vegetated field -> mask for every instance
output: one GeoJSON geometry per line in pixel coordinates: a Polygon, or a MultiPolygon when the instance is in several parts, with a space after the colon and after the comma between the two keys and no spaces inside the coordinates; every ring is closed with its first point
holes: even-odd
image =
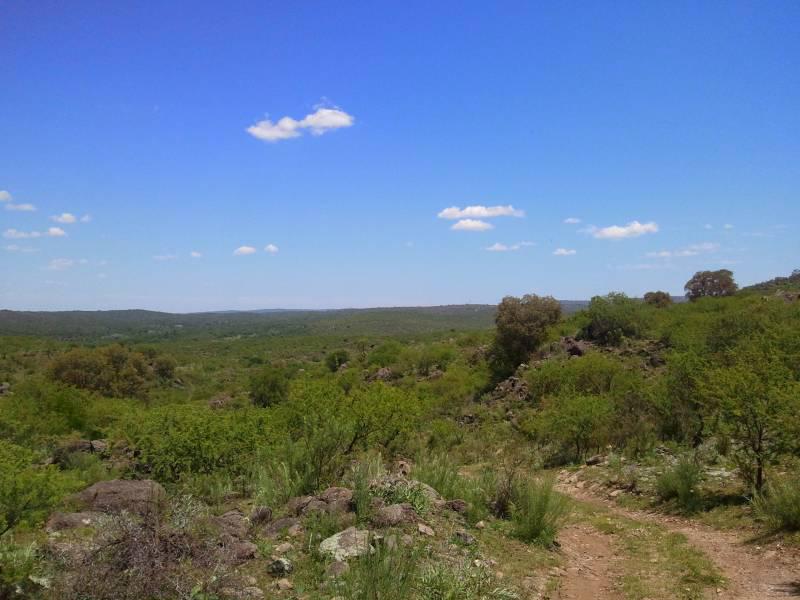
{"type": "Polygon", "coordinates": [[[800,525],[800,305],[783,279],[738,294],[675,304],[663,292],[638,301],[617,293],[595,298],[577,313],[551,299],[528,296],[489,306],[177,315],[136,311],[0,314],[0,432],[0,598],[379,598],[460,599],[557,597],[700,598],[719,587],[730,598],[771,598],[791,589],[800,525]],[[759,547],[742,543],[760,535],[759,547]]]}

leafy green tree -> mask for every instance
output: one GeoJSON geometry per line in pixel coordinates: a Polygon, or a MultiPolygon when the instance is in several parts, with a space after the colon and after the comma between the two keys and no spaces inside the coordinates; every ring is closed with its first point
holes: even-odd
{"type": "Polygon", "coordinates": [[[694,301],[702,297],[719,297],[730,296],[736,293],[738,287],[734,280],[732,271],[725,269],[714,271],[699,271],[685,284],[684,288],[688,299],[694,301]]]}
{"type": "Polygon", "coordinates": [[[604,345],[619,345],[625,337],[636,338],[644,332],[644,321],[641,303],[620,292],[612,292],[605,296],[596,296],[591,299],[589,306],[584,313],[588,321],[581,331],[581,337],[599,342],[604,345]]]}
{"type": "Polygon", "coordinates": [[[260,371],[250,379],[250,396],[254,405],[261,407],[268,407],[287,401],[289,394],[289,380],[286,374],[282,369],[272,366],[268,366],[260,371]]]}
{"type": "Polygon", "coordinates": [[[326,365],[331,372],[337,372],[341,366],[349,362],[349,353],[344,349],[334,351],[328,354],[325,360],[326,365]]]}
{"type": "Polygon", "coordinates": [[[764,340],[753,339],[726,354],[724,366],[710,370],[704,384],[704,395],[718,407],[721,431],[731,438],[741,474],[759,492],[764,485],[766,468],[775,462],[781,454],[791,448],[791,444],[795,441],[791,425],[800,411],[800,385],[792,372],[780,359],[780,354],[777,349],[764,340]]]}
{"type": "Polygon", "coordinates": [[[492,367],[497,378],[508,375],[519,365],[527,361],[532,353],[546,340],[548,328],[558,322],[561,317],[561,304],[551,296],[543,297],[529,293],[521,298],[509,296],[504,298],[498,306],[496,318],[496,332],[491,354],[492,367]]]}
{"type": "Polygon", "coordinates": [[[667,292],[661,291],[646,292],[643,299],[645,303],[656,307],[657,308],[665,308],[672,304],[672,298],[667,292]]]}
{"type": "Polygon", "coordinates": [[[52,361],[49,371],[51,378],[65,384],[99,393],[111,397],[140,397],[145,394],[147,383],[153,379],[154,372],[142,353],[132,351],[119,344],[96,349],[76,348],[58,356],[52,361]]]}

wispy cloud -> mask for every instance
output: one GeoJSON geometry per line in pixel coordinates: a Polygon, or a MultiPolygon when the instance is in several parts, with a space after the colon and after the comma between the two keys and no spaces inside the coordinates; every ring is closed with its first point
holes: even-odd
{"type": "Polygon", "coordinates": [[[299,137],[305,129],[310,131],[312,135],[318,136],[333,130],[352,126],[354,122],[354,117],[337,108],[326,108],[320,107],[313,113],[307,115],[303,119],[297,120],[287,116],[280,119],[276,122],[266,119],[260,121],[246,129],[249,134],[256,138],[264,141],[273,142],[299,137]]]}
{"type": "Polygon", "coordinates": [[[190,257],[193,258],[202,258],[203,254],[201,252],[197,251],[191,251],[190,253],[190,257]]]}
{"type": "Polygon", "coordinates": [[[623,226],[616,225],[600,228],[593,226],[583,230],[598,239],[607,239],[614,240],[637,237],[645,234],[658,232],[659,226],[654,222],[641,223],[635,220],[623,226]]]}
{"type": "Polygon", "coordinates": [[[67,235],[65,231],[59,227],[50,227],[46,232],[32,231],[29,232],[21,231],[11,228],[4,231],[3,236],[8,239],[32,239],[44,237],[63,237],[67,235]]]}
{"type": "Polygon", "coordinates": [[[59,271],[69,269],[79,264],[82,265],[88,264],[89,261],[86,259],[78,259],[78,260],[67,258],[57,258],[50,261],[47,267],[48,270],[54,270],[59,271]]]}
{"type": "Polygon", "coordinates": [[[159,255],[155,255],[153,256],[153,260],[161,262],[166,261],[176,260],[178,258],[177,255],[173,254],[163,254],[159,255]]]}
{"type": "Polygon", "coordinates": [[[266,246],[265,245],[264,251],[270,254],[276,254],[280,251],[277,245],[271,243],[266,246]]]}
{"type": "Polygon", "coordinates": [[[241,246],[234,250],[233,254],[236,256],[240,256],[249,255],[256,253],[256,248],[249,246],[241,246]]]}
{"type": "Polygon", "coordinates": [[[525,216],[524,211],[515,208],[511,205],[484,206],[482,205],[473,205],[462,208],[454,206],[444,209],[438,213],[438,218],[454,220],[475,218],[478,219],[508,216],[521,218],[525,216]]]}
{"type": "Polygon", "coordinates": [[[5,210],[14,211],[35,211],[36,207],[32,204],[28,203],[17,204],[12,201],[13,199],[12,195],[7,190],[0,190],[0,201],[4,206],[5,210]]]}
{"type": "Polygon", "coordinates": [[[553,253],[553,255],[558,256],[571,256],[576,255],[577,251],[573,249],[557,248],[553,253]]]}
{"type": "Polygon", "coordinates": [[[724,229],[729,230],[734,229],[734,225],[730,224],[731,223],[727,223],[723,225],[723,227],[724,229]]]}
{"type": "Polygon", "coordinates": [[[77,219],[74,215],[70,213],[65,212],[58,215],[54,215],[50,217],[52,220],[61,224],[72,224],[76,223],[77,219]]]}
{"type": "Polygon", "coordinates": [[[576,217],[569,217],[565,219],[564,219],[563,223],[568,224],[577,224],[581,223],[581,219],[576,217]]]}
{"type": "Polygon", "coordinates": [[[5,245],[4,249],[9,252],[31,253],[39,251],[35,248],[20,246],[16,244],[5,245]]]}
{"type": "Polygon", "coordinates": [[[503,244],[498,242],[490,246],[485,248],[487,251],[494,252],[503,252],[516,251],[524,247],[527,247],[535,245],[533,242],[525,241],[510,245],[503,244]]]}
{"type": "Polygon", "coordinates": [[[701,254],[715,251],[719,248],[719,244],[710,242],[702,242],[704,243],[693,244],[681,249],[675,250],[665,250],[654,252],[649,252],[645,255],[648,257],[661,258],[675,258],[695,256],[701,254]]]}
{"type": "Polygon", "coordinates": [[[84,214],[80,219],[81,222],[84,223],[89,223],[92,219],[91,215],[87,214],[84,214]]]}
{"type": "Polygon", "coordinates": [[[0,202],[7,202],[11,201],[12,197],[10,193],[8,191],[4,190],[0,190],[0,202]]]}
{"type": "Polygon", "coordinates": [[[451,230],[464,231],[485,231],[495,228],[492,224],[481,220],[471,219],[463,219],[458,221],[451,226],[451,230]]]}

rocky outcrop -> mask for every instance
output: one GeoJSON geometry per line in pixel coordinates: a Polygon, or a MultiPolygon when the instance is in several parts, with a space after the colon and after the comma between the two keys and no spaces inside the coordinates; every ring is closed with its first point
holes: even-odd
{"type": "Polygon", "coordinates": [[[328,556],[337,561],[344,561],[350,558],[366,555],[374,550],[370,544],[370,532],[366,530],[361,530],[351,527],[324,540],[320,544],[319,549],[321,553],[328,556]]]}
{"type": "Polygon", "coordinates": [[[157,482],[150,480],[113,480],[99,482],[76,494],[74,498],[81,504],[92,511],[110,513],[119,513],[123,511],[140,515],[144,515],[160,511],[163,507],[166,497],[165,489],[157,482]]]}
{"type": "Polygon", "coordinates": [[[414,523],[418,521],[418,515],[414,508],[408,503],[403,503],[399,504],[394,504],[383,507],[376,511],[371,520],[374,526],[382,528],[398,526],[403,524],[414,523]]]}
{"type": "Polygon", "coordinates": [[[67,513],[55,512],[49,518],[46,524],[46,530],[52,532],[85,527],[90,527],[96,525],[98,521],[105,515],[99,512],[81,512],[67,513]]]}

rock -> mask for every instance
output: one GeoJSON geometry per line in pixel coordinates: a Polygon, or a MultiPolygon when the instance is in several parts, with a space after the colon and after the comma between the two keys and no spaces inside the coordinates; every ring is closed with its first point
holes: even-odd
{"type": "Polygon", "coordinates": [[[527,384],[524,380],[516,376],[512,376],[507,379],[499,383],[492,392],[492,397],[497,400],[506,398],[515,399],[522,402],[528,398],[529,392],[527,384]]]}
{"type": "Polygon", "coordinates": [[[615,490],[614,490],[609,493],[609,497],[614,498],[618,497],[619,496],[624,493],[624,489],[617,489],[615,490]]]}
{"type": "Polygon", "coordinates": [[[373,524],[377,527],[391,527],[409,523],[413,523],[417,521],[417,514],[412,505],[406,503],[396,504],[383,507],[378,510],[371,519],[373,524]]]}
{"type": "Polygon", "coordinates": [[[373,496],[370,500],[370,509],[373,511],[377,511],[386,506],[385,501],[382,497],[378,496],[373,496]]]}
{"type": "Polygon", "coordinates": [[[304,515],[304,516],[318,512],[328,512],[329,506],[326,502],[315,498],[312,498],[301,510],[299,514],[304,515]]]}
{"type": "Polygon", "coordinates": [[[293,550],[294,548],[292,544],[288,542],[284,542],[275,547],[275,552],[278,554],[287,554],[293,550]]]}
{"type": "Polygon", "coordinates": [[[284,576],[290,574],[293,570],[293,565],[291,561],[286,558],[280,557],[270,562],[267,568],[269,573],[274,576],[284,576]]]}
{"type": "Polygon", "coordinates": [[[11,385],[7,382],[4,382],[0,383],[0,396],[4,395],[9,394],[11,389],[11,385]]]}
{"type": "Polygon", "coordinates": [[[212,409],[218,410],[224,408],[230,404],[231,404],[233,400],[231,396],[224,393],[222,393],[215,396],[208,401],[208,406],[212,409]]]}
{"type": "Polygon", "coordinates": [[[213,519],[214,524],[220,529],[222,535],[226,535],[238,540],[242,540],[246,538],[249,530],[249,525],[243,514],[237,510],[233,510],[213,519]]]}
{"type": "Polygon", "coordinates": [[[288,533],[290,529],[299,526],[299,520],[295,517],[285,517],[275,520],[268,524],[264,530],[264,536],[272,538],[276,538],[288,533]]]}
{"type": "Polygon", "coordinates": [[[326,575],[330,578],[336,578],[340,577],[349,571],[350,567],[346,561],[335,560],[330,563],[326,569],[326,575]]]}
{"type": "Polygon", "coordinates": [[[97,440],[92,440],[90,443],[91,452],[99,454],[107,454],[109,448],[108,444],[106,440],[99,439],[97,440]]]}
{"type": "Polygon", "coordinates": [[[269,522],[272,518],[272,509],[267,506],[255,506],[250,515],[250,521],[253,525],[257,525],[269,522]]]}
{"type": "Polygon", "coordinates": [[[151,480],[111,480],[96,483],[73,497],[92,511],[112,513],[117,513],[125,511],[141,515],[160,511],[163,507],[166,496],[164,488],[156,482],[151,480]]]}
{"type": "Polygon", "coordinates": [[[286,507],[288,514],[295,516],[300,515],[307,505],[315,499],[313,496],[301,496],[290,499],[287,503],[286,507]]]}
{"type": "Polygon", "coordinates": [[[355,557],[361,556],[371,552],[373,550],[369,542],[370,534],[368,530],[358,530],[353,526],[322,541],[319,546],[320,552],[340,561],[355,557]]]}
{"type": "Polygon", "coordinates": [[[455,499],[446,502],[444,506],[449,509],[460,514],[466,513],[469,507],[468,503],[466,501],[459,499],[455,499]]]}
{"type": "Polygon", "coordinates": [[[230,550],[234,558],[238,561],[250,560],[256,558],[258,551],[258,547],[254,544],[247,541],[241,541],[233,544],[230,550]]]}
{"type": "Polygon", "coordinates": [[[393,377],[393,373],[391,369],[387,367],[381,367],[371,378],[371,380],[376,381],[390,381],[393,377]]]}
{"type": "Polygon", "coordinates": [[[260,600],[264,598],[264,592],[259,588],[255,586],[247,586],[241,590],[242,598],[249,600],[260,600]]]}
{"type": "Polygon", "coordinates": [[[605,460],[605,456],[599,454],[591,457],[586,460],[585,463],[588,466],[592,466],[602,464],[605,460]]]}
{"type": "Polygon", "coordinates": [[[486,526],[485,522],[481,520],[475,524],[475,528],[479,530],[483,530],[486,526]]]}
{"type": "Polygon", "coordinates": [[[327,511],[332,514],[336,514],[350,511],[352,506],[353,494],[352,490],[341,487],[330,487],[319,495],[318,499],[328,504],[327,511]]]}
{"type": "Polygon", "coordinates": [[[293,585],[290,580],[286,579],[287,578],[283,578],[277,581],[276,586],[280,591],[287,591],[293,589],[293,585]]]}
{"type": "Polygon", "coordinates": [[[405,534],[401,536],[400,541],[403,546],[408,547],[413,546],[414,542],[414,540],[412,536],[407,534],[405,534]]]}
{"type": "Polygon", "coordinates": [[[87,527],[95,525],[100,517],[101,519],[104,513],[96,512],[84,512],[66,513],[56,512],[51,515],[46,524],[47,531],[59,531],[83,527],[87,527]]]}
{"type": "Polygon", "coordinates": [[[431,537],[435,536],[434,530],[429,526],[423,523],[419,523],[417,527],[419,533],[431,537]]]}
{"type": "Polygon", "coordinates": [[[459,543],[466,545],[472,545],[476,543],[476,538],[464,530],[457,530],[454,535],[454,539],[459,543]]]}

